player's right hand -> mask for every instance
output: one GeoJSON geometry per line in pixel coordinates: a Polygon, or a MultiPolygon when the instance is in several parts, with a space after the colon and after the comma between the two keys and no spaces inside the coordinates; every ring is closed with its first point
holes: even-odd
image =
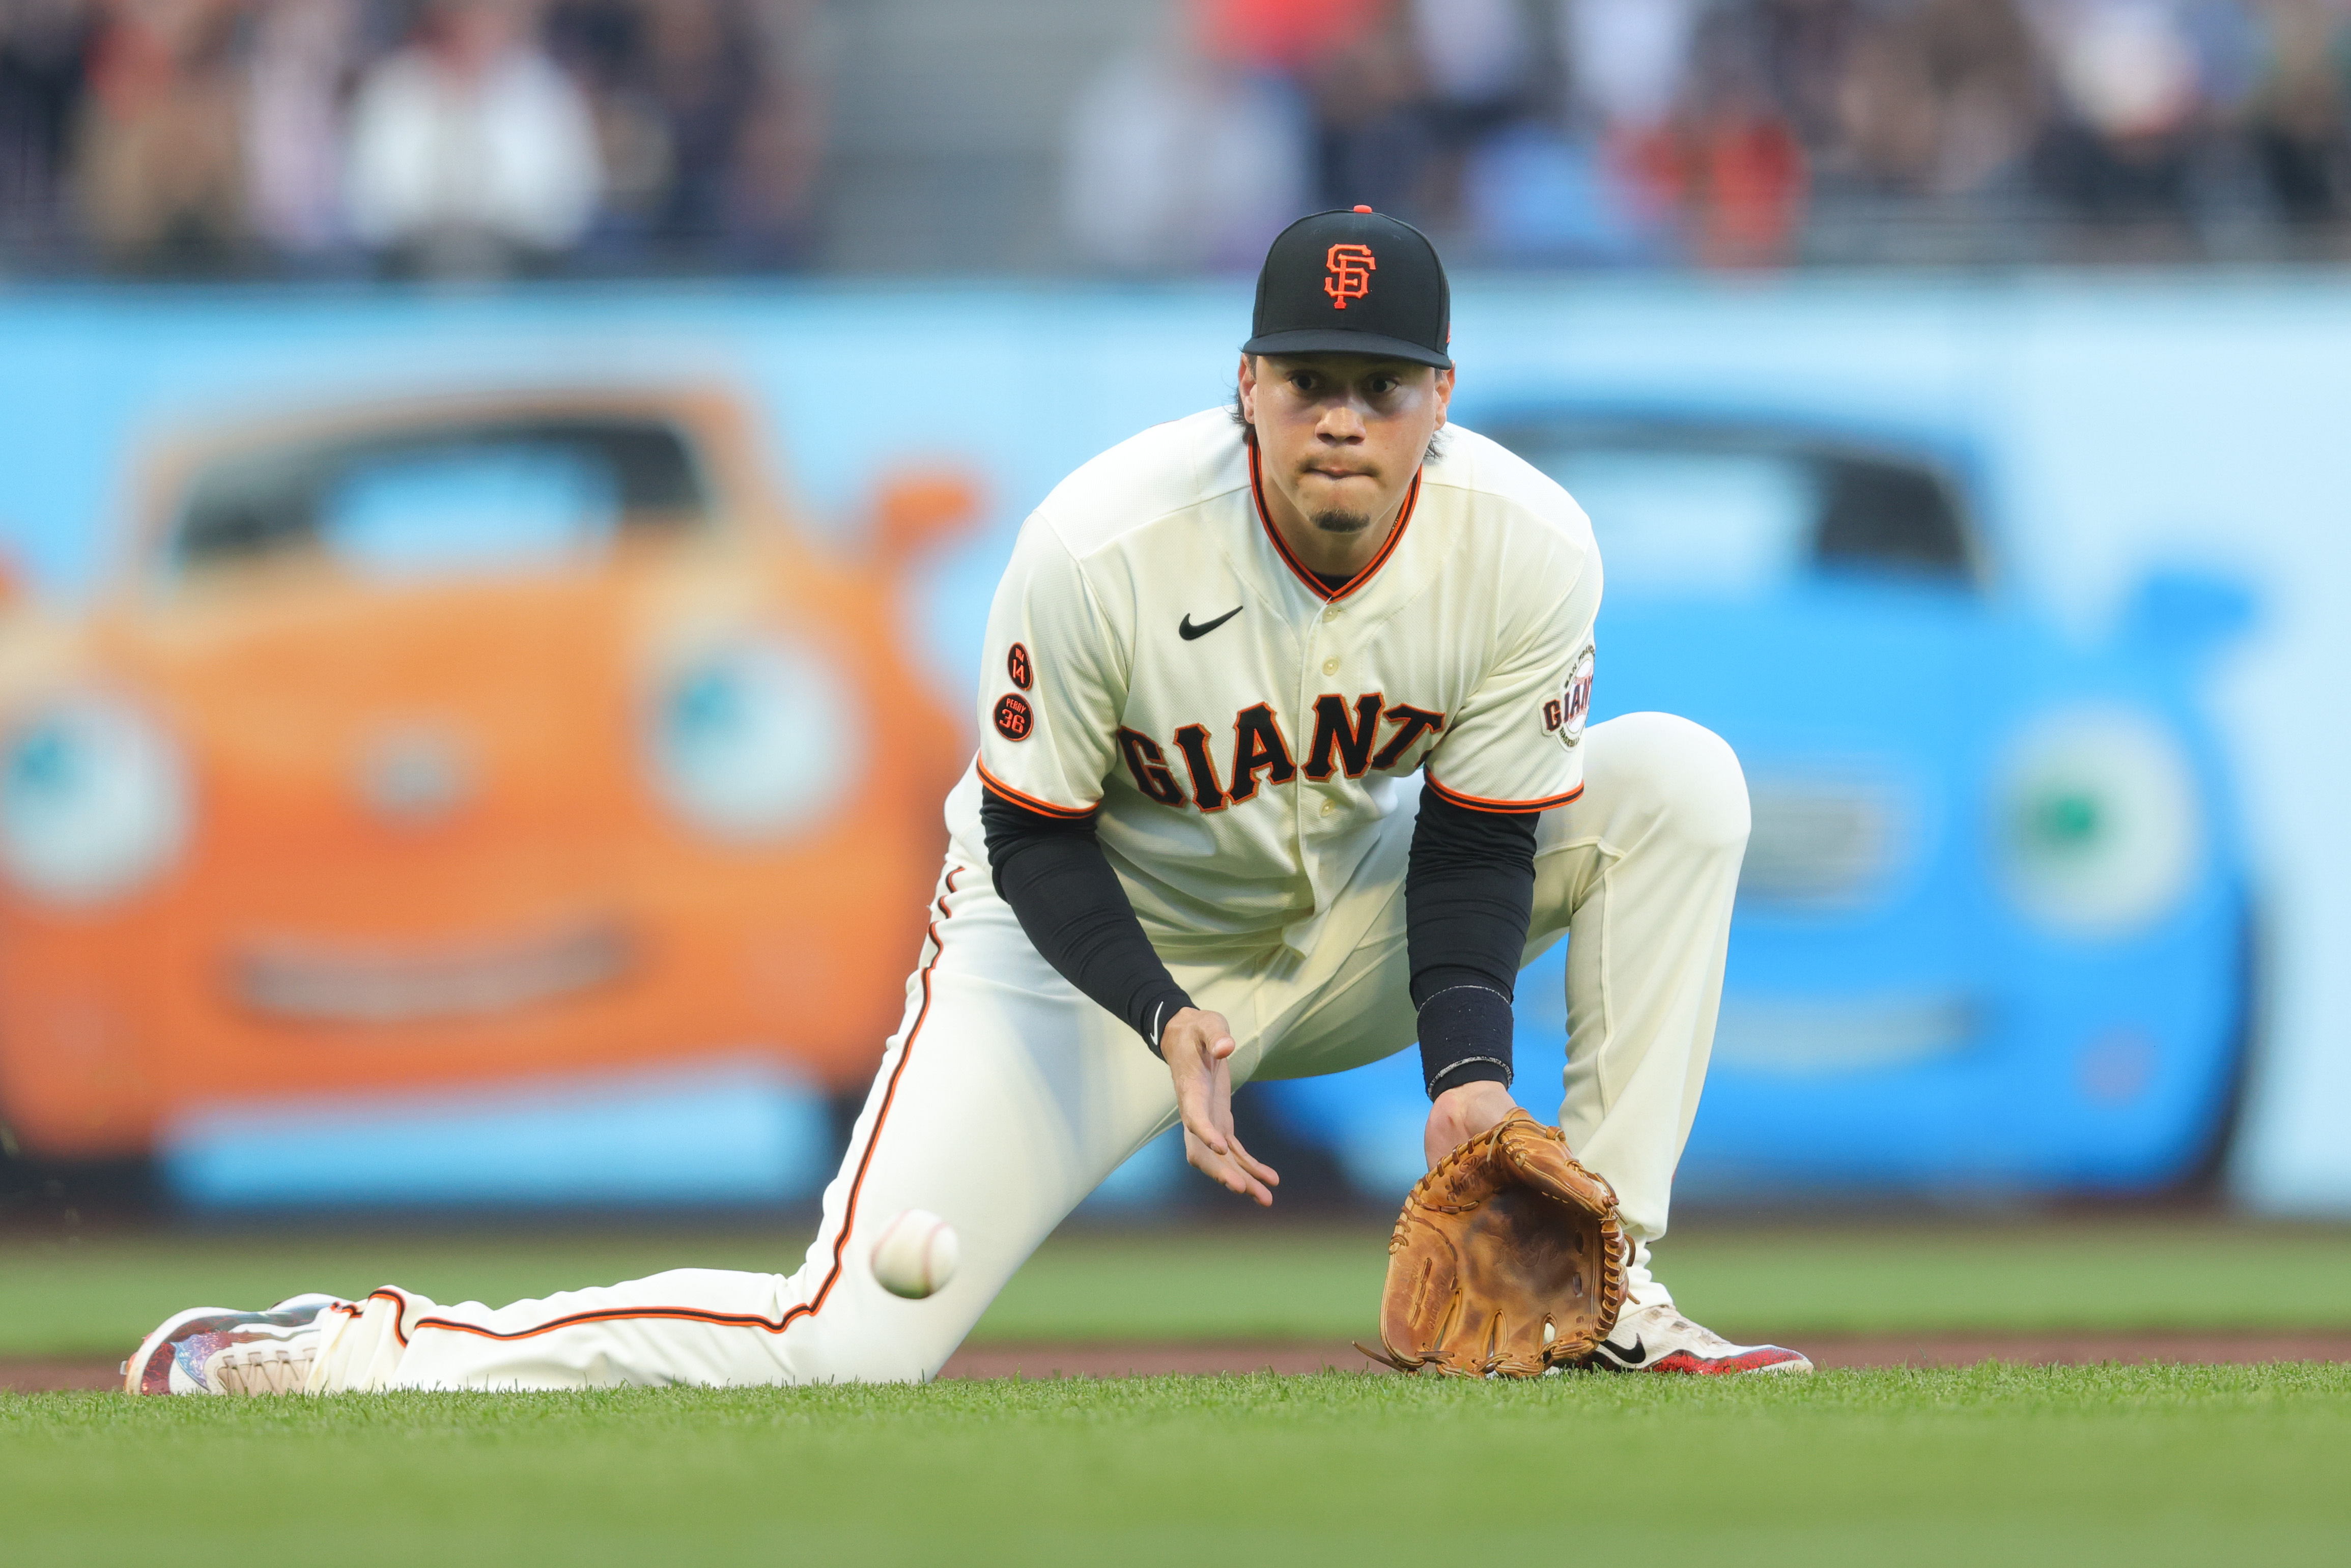
{"type": "Polygon", "coordinates": [[[1196,1169],[1235,1193],[1270,1207],[1279,1174],[1250,1155],[1235,1134],[1231,1112],[1232,1084],[1228,1060],[1238,1046],[1222,1015],[1187,1008],[1176,1014],[1163,1028],[1160,1039],[1161,1053],[1169,1069],[1184,1129],[1187,1160],[1196,1169]]]}

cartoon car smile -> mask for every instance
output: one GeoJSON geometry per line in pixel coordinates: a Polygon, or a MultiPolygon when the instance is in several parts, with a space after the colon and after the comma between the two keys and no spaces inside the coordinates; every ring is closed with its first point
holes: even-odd
{"type": "Polygon", "coordinates": [[[937,800],[965,758],[964,728],[902,655],[901,575],[915,553],[967,519],[973,497],[957,479],[906,477],[882,491],[862,559],[811,540],[766,472],[747,412],[725,392],[696,389],[414,401],[272,422],[179,442],[149,463],[124,567],[86,615],[22,612],[0,639],[0,1113],[26,1153],[58,1160],[141,1155],[176,1115],[207,1103],[477,1086],[757,1051],[820,1086],[860,1082],[888,1030],[938,852],[937,800]]]}

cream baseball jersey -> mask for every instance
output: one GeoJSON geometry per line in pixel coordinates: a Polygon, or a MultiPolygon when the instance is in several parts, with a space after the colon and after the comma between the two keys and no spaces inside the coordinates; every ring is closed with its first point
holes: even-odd
{"type": "MultiPolygon", "coordinates": [[[[1036,812],[1095,819],[1098,839],[1154,945],[1169,953],[1282,943],[1302,953],[1397,800],[1395,781],[1420,768],[1427,789],[1476,810],[1520,811],[1562,805],[1580,792],[1602,572],[1587,520],[1565,490],[1494,443],[1456,425],[1444,431],[1439,458],[1424,465],[1380,554],[1350,581],[1328,587],[1291,556],[1267,516],[1253,450],[1221,408],[1150,429],[1081,466],[1026,521],[992,605],[979,699],[979,779],[1036,812]]],[[[958,836],[977,842],[977,790],[964,789],[958,836]]]]}

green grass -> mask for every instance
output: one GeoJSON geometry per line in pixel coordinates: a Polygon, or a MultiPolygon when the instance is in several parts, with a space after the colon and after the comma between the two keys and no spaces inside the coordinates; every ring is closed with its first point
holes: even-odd
{"type": "MultiPolygon", "coordinates": [[[[1659,1250],[1659,1269],[1694,1315],[1735,1334],[1783,1338],[1821,1332],[2351,1327],[2351,1230],[2174,1219],[2122,1222],[1739,1228],[1717,1223],[1677,1233],[1659,1250]]],[[[391,1281],[445,1301],[507,1301],[687,1265],[789,1271],[805,1248],[806,1236],[737,1230],[577,1232],[355,1233],[307,1228],[264,1232],[102,1234],[68,1241],[0,1240],[0,1355],[120,1355],[168,1312],[189,1305],[255,1306],[312,1288],[355,1294],[391,1281]]],[[[1340,1341],[1369,1332],[1384,1266],[1384,1226],[1369,1221],[1328,1228],[1273,1225],[1057,1236],[1019,1275],[979,1326],[977,1340],[1299,1338],[1340,1341]]]]}
{"type": "MultiPolygon", "coordinates": [[[[825,1389],[132,1402],[113,1394],[0,1396],[0,1560],[11,1563],[235,1563],[644,1564],[731,1552],[785,1562],[1192,1563],[1247,1552],[1282,1563],[1422,1562],[1506,1548],[1671,1563],[2335,1563],[2351,1534],[2351,1366],[2024,1368],[1990,1364],[1962,1371],[1850,1373],[1785,1381],[1569,1377],[1511,1386],[1363,1376],[1171,1378],[825,1389]]],[[[2351,1326],[2351,1232],[2177,1220],[1688,1229],[1663,1249],[1660,1265],[1693,1312],[1730,1331],[1795,1339],[1808,1331],[2351,1326]]],[[[0,1242],[0,1354],[115,1355],[178,1305],[256,1303],[307,1287],[354,1293],[392,1279],[446,1299],[508,1299],[684,1264],[789,1269],[804,1238],[707,1228],[690,1232],[218,1232],[0,1242]]],[[[1025,1268],[982,1324],[981,1339],[1349,1337],[1369,1328],[1384,1260],[1381,1225],[1062,1235],[1025,1268]]]]}
{"type": "Polygon", "coordinates": [[[1487,1560],[1499,1548],[1574,1562],[1844,1564],[2335,1563],[2351,1536],[2351,1369],[2338,1366],[2020,1368],[1991,1364],[1972,1369],[1728,1381],[1574,1375],[1528,1385],[1463,1384],[1353,1375],[765,1390],[140,1401],[107,1395],[0,1396],[0,1512],[10,1563],[602,1563],[726,1561],[866,1563],[1269,1562],[1288,1564],[1487,1560]]]}

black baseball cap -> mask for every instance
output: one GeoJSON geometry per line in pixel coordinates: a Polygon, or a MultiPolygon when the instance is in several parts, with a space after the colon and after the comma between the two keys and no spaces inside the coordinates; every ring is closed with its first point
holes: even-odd
{"type": "Polygon", "coordinates": [[[1453,369],[1449,348],[1449,285],[1434,245],[1419,230],[1402,221],[1359,207],[1313,214],[1292,224],[1274,239],[1259,277],[1251,338],[1242,345],[1242,353],[1276,355],[1333,352],[1391,356],[1445,369],[1453,369]]]}

